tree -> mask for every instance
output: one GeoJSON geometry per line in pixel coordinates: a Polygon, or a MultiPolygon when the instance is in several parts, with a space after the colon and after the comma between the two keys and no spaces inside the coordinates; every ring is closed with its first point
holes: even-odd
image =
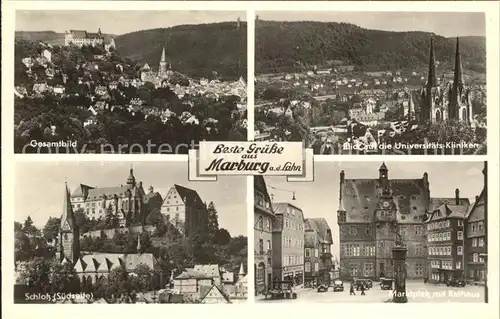
{"type": "Polygon", "coordinates": [[[128,275],[123,265],[122,267],[117,267],[112,269],[109,273],[108,278],[108,283],[106,291],[106,295],[114,299],[121,298],[124,296],[129,295],[131,292],[130,286],[128,280],[128,275]]]}
{"type": "Polygon", "coordinates": [[[112,207],[110,205],[106,210],[105,225],[106,229],[113,229],[118,228],[119,223],[117,215],[114,212],[112,207]]]}
{"type": "Polygon", "coordinates": [[[60,218],[50,217],[49,218],[43,229],[43,235],[48,242],[52,241],[53,239],[57,238],[60,230],[60,226],[61,220],[60,218]]]}
{"type": "Polygon", "coordinates": [[[14,252],[14,257],[15,261],[24,261],[31,260],[34,256],[34,248],[32,245],[30,240],[26,234],[21,231],[16,231],[15,233],[14,252]]]}
{"type": "Polygon", "coordinates": [[[231,236],[229,232],[225,229],[224,228],[220,228],[216,233],[215,242],[217,245],[227,245],[229,244],[231,240],[231,236]]]}
{"type": "Polygon", "coordinates": [[[52,291],[55,292],[77,292],[79,287],[74,285],[77,276],[75,271],[71,263],[62,264],[56,260],[53,260],[51,264],[49,275],[49,279],[52,291]]]}
{"type": "Polygon", "coordinates": [[[207,230],[208,235],[214,240],[216,237],[217,233],[219,229],[218,219],[218,215],[217,211],[213,202],[210,202],[207,208],[208,217],[207,230]]]}
{"type": "Polygon", "coordinates": [[[25,221],[23,227],[22,231],[29,236],[34,236],[38,235],[39,231],[34,225],[32,220],[30,216],[28,216],[25,221]]]}
{"type": "Polygon", "coordinates": [[[22,281],[27,282],[30,287],[34,288],[37,292],[45,293],[50,291],[50,273],[51,265],[50,261],[40,257],[34,257],[26,266],[24,270],[21,274],[22,281]]]}
{"type": "Polygon", "coordinates": [[[22,232],[23,225],[19,222],[15,221],[14,224],[14,231],[17,232],[17,231],[22,232]]]}
{"type": "Polygon", "coordinates": [[[148,291],[151,285],[151,282],[154,274],[152,269],[148,265],[144,264],[138,264],[132,274],[129,276],[130,280],[130,286],[133,291],[140,292],[144,292],[148,291]]]}

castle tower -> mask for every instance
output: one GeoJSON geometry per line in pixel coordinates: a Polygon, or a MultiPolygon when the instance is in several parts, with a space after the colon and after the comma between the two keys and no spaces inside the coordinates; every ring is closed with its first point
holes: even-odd
{"type": "Polygon", "coordinates": [[[75,264],[79,257],[79,231],[74,216],[70,200],[70,196],[68,188],[65,182],[65,188],[63,202],[63,209],[61,217],[61,224],[59,236],[59,258],[61,262],[66,259],[73,264],[75,264]]]}
{"type": "Polygon", "coordinates": [[[168,65],[166,61],[165,47],[163,47],[162,52],[161,58],[159,63],[158,76],[160,78],[166,78],[167,76],[168,65]]]}
{"type": "Polygon", "coordinates": [[[133,172],[133,168],[130,168],[130,173],[126,183],[127,184],[129,188],[131,188],[135,187],[136,183],[135,176],[134,178],[133,172]]]}

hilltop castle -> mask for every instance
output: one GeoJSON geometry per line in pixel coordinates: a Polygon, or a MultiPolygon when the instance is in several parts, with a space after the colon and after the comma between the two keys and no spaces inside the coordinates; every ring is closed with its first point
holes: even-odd
{"type": "Polygon", "coordinates": [[[145,82],[149,82],[154,83],[156,87],[162,86],[166,86],[173,73],[170,63],[167,63],[165,51],[165,47],[163,47],[161,56],[157,72],[153,71],[151,67],[146,63],[141,69],[141,80],[145,82]]]}
{"type": "Polygon", "coordinates": [[[70,30],[65,32],[65,46],[75,45],[81,47],[85,45],[92,46],[100,45],[104,45],[106,50],[109,51],[111,48],[114,49],[116,48],[115,43],[113,38],[106,39],[106,36],[102,34],[100,27],[97,33],[90,33],[84,30],[70,30]]]}
{"type": "Polygon", "coordinates": [[[127,184],[114,187],[101,187],[97,188],[82,184],[79,185],[71,195],[71,205],[74,210],[82,209],[88,218],[97,220],[105,217],[110,213],[117,218],[120,227],[128,226],[126,221],[144,222],[147,212],[154,207],[159,208],[162,202],[162,198],[160,194],[154,191],[153,187],[148,188],[150,193],[146,194],[141,181],[136,182],[132,167],[130,173],[125,183],[127,184]]]}
{"type": "Polygon", "coordinates": [[[436,65],[434,47],[434,41],[431,37],[428,77],[427,81],[421,92],[422,103],[420,109],[420,120],[423,122],[437,123],[449,120],[458,120],[465,123],[470,126],[474,126],[471,98],[471,89],[465,86],[463,78],[461,58],[459,46],[459,40],[457,36],[456,44],[455,63],[453,80],[446,83],[444,77],[438,80],[436,73],[436,65]]]}

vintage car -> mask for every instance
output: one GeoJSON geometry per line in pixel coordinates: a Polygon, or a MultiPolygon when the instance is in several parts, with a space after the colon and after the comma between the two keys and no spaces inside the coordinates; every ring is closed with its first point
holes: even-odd
{"type": "Polygon", "coordinates": [[[391,290],[393,286],[393,280],[388,278],[381,278],[380,284],[381,290],[391,290]]]}
{"type": "Polygon", "coordinates": [[[317,292],[327,292],[329,287],[329,286],[325,284],[322,284],[317,287],[317,292]]]}
{"type": "Polygon", "coordinates": [[[269,292],[271,299],[297,299],[297,293],[293,291],[293,282],[291,281],[275,281],[273,285],[273,290],[272,288],[269,292]]]}
{"type": "Polygon", "coordinates": [[[333,291],[335,292],[340,291],[344,291],[344,286],[342,281],[340,280],[335,280],[333,284],[333,291]]]}
{"type": "Polygon", "coordinates": [[[446,282],[446,286],[450,287],[465,287],[466,284],[464,280],[458,279],[451,279],[446,282]]]}

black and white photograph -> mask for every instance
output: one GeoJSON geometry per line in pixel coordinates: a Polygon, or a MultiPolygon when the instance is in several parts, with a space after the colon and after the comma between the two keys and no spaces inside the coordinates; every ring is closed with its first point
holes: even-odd
{"type": "Polygon", "coordinates": [[[483,303],[488,302],[487,221],[487,162],[351,162],[347,161],[336,164],[325,162],[315,162],[315,180],[311,182],[287,182],[285,177],[256,176],[254,180],[254,239],[255,297],[257,302],[268,303],[320,302],[331,303],[442,303],[452,302],[483,303]]]}
{"type": "Polygon", "coordinates": [[[35,10],[31,11],[15,11],[14,147],[15,153],[99,153],[122,154],[138,153],[187,154],[189,149],[197,148],[199,141],[242,141],[247,139],[247,35],[246,12],[220,11],[68,11],[64,10],[50,11],[35,10]]]}
{"type": "Polygon", "coordinates": [[[246,302],[248,292],[247,273],[246,177],[219,178],[218,182],[189,182],[186,162],[18,162],[15,167],[16,184],[14,212],[14,248],[15,270],[14,303],[72,304],[173,303],[230,304],[246,302]]]}
{"type": "Polygon", "coordinates": [[[486,155],[486,22],[484,12],[373,12],[257,11],[255,25],[255,140],[286,141],[302,141],[317,154],[363,155],[378,154],[401,155],[486,155]]]}

